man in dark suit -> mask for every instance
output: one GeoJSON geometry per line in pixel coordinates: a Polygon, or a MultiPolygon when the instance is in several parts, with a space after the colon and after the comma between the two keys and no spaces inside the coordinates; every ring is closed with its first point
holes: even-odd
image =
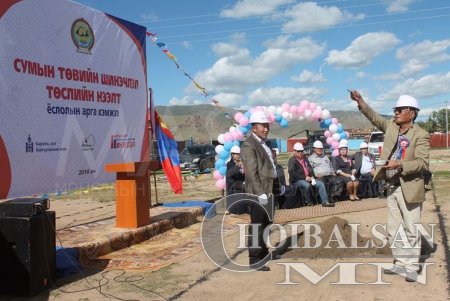
{"type": "Polygon", "coordinates": [[[269,120],[266,114],[262,111],[255,111],[250,117],[250,122],[252,125],[252,131],[248,137],[241,146],[241,158],[244,164],[245,174],[245,191],[258,197],[259,204],[250,201],[250,222],[248,242],[250,267],[262,271],[270,271],[270,268],[264,265],[271,259],[263,235],[264,229],[271,223],[268,214],[263,206],[267,205],[269,201],[274,201],[271,197],[273,190],[273,183],[277,176],[275,162],[273,157],[271,148],[267,145],[267,137],[270,131],[269,120]],[[256,245],[252,242],[256,239],[256,245]]]}
{"type": "Polygon", "coordinates": [[[327,193],[325,185],[323,181],[315,181],[313,169],[304,154],[304,149],[303,145],[299,142],[294,144],[294,156],[289,159],[288,164],[289,182],[295,187],[299,188],[303,192],[304,200],[307,206],[313,206],[312,196],[312,192],[313,186],[316,186],[323,207],[333,207],[336,205],[329,201],[328,193],[327,193]]]}
{"type": "Polygon", "coordinates": [[[387,196],[388,210],[387,233],[394,259],[394,265],[392,269],[385,270],[384,274],[406,274],[405,280],[409,282],[417,282],[417,276],[422,272],[419,263],[421,248],[421,236],[415,225],[420,224],[422,204],[425,200],[424,173],[428,168],[429,160],[429,133],[413,123],[415,122],[419,109],[418,101],[413,97],[408,95],[401,95],[394,108],[394,119],[388,120],[378,114],[364,101],[359,92],[350,90],[350,97],[357,102],[359,109],[369,120],[375,126],[385,133],[384,145],[379,160],[386,160],[375,169],[374,180],[385,179],[388,185],[387,196]],[[404,229],[403,234],[407,236],[408,244],[395,240],[401,225],[404,229]]]}

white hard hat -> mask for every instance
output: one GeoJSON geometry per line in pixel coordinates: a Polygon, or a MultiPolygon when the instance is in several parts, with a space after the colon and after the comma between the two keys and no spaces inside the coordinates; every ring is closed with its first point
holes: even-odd
{"type": "Polygon", "coordinates": [[[303,151],[304,149],[303,144],[299,142],[298,142],[294,144],[293,149],[297,151],[303,151]]]}
{"type": "Polygon", "coordinates": [[[236,145],[232,146],[232,147],[230,151],[230,153],[235,154],[240,154],[240,147],[236,145]]]}
{"type": "Polygon", "coordinates": [[[360,149],[367,148],[368,148],[368,144],[366,142],[362,142],[360,145],[360,149]]]}
{"type": "Polygon", "coordinates": [[[339,146],[339,148],[348,148],[348,144],[347,141],[340,141],[339,146]]]}
{"type": "Polygon", "coordinates": [[[267,115],[262,111],[254,111],[250,117],[250,123],[269,123],[269,120],[267,115]]]}
{"type": "Polygon", "coordinates": [[[323,148],[323,145],[321,141],[318,140],[313,143],[313,148],[323,148]]]}
{"type": "Polygon", "coordinates": [[[398,100],[394,108],[401,107],[411,107],[416,109],[419,110],[419,105],[417,99],[409,95],[401,95],[398,100]]]}

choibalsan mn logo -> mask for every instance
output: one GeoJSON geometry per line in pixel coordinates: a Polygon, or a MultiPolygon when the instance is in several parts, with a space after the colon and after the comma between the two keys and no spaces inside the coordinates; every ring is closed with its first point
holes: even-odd
{"type": "Polygon", "coordinates": [[[94,45],[95,39],[93,31],[88,22],[81,17],[73,22],[71,29],[71,36],[73,42],[77,48],[77,52],[87,54],[91,54],[91,50],[94,45]]]}

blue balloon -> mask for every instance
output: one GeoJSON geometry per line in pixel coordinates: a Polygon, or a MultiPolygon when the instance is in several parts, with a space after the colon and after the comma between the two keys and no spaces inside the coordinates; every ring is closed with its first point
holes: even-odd
{"type": "Polygon", "coordinates": [[[249,130],[250,130],[252,126],[250,123],[245,127],[249,130]]]}
{"type": "Polygon", "coordinates": [[[338,133],[342,133],[344,130],[344,129],[342,125],[343,124],[338,124],[337,127],[337,131],[338,133]]]}
{"type": "Polygon", "coordinates": [[[240,142],[238,140],[234,140],[232,141],[233,145],[238,146],[240,146],[240,142]]]}
{"type": "Polygon", "coordinates": [[[275,117],[275,121],[278,123],[280,123],[282,119],[282,116],[278,114],[276,114],[275,117]]]}
{"type": "Polygon", "coordinates": [[[229,156],[229,152],[224,149],[224,150],[221,151],[219,155],[220,159],[226,160],[225,159],[229,156]]]}
{"type": "Polygon", "coordinates": [[[221,159],[218,159],[215,163],[215,168],[218,169],[219,169],[225,165],[225,161],[221,159]]]}
{"type": "Polygon", "coordinates": [[[280,123],[280,125],[282,128],[286,128],[287,127],[289,122],[287,122],[289,121],[283,118],[282,119],[280,123]]]}
{"type": "Polygon", "coordinates": [[[320,123],[320,128],[324,129],[329,127],[324,123],[326,122],[322,121],[320,123]]]}
{"type": "Polygon", "coordinates": [[[327,127],[328,127],[332,124],[332,120],[333,119],[329,118],[327,119],[326,119],[323,121],[326,126],[327,127]]]}
{"type": "Polygon", "coordinates": [[[225,176],[226,174],[226,168],[227,170],[226,166],[222,166],[219,170],[220,175],[225,176]]]}
{"type": "Polygon", "coordinates": [[[344,132],[340,132],[342,133],[338,133],[340,134],[340,138],[343,139],[347,139],[347,134],[344,132]]]}
{"type": "Polygon", "coordinates": [[[244,116],[248,118],[249,119],[251,115],[251,114],[248,110],[245,114],[244,112],[244,116]]]}
{"type": "Polygon", "coordinates": [[[226,142],[224,145],[224,149],[228,152],[230,151],[233,145],[233,143],[231,142],[226,142]]]}
{"type": "Polygon", "coordinates": [[[246,134],[248,132],[248,128],[246,127],[240,126],[239,129],[243,134],[246,134]]]}

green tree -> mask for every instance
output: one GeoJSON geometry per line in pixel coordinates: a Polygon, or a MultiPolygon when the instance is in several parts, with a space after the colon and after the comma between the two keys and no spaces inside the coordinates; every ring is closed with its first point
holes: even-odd
{"type": "MultiPolygon", "coordinates": [[[[421,121],[417,122],[418,125],[425,129],[429,132],[435,132],[439,131],[442,132],[446,132],[446,110],[445,108],[437,111],[433,111],[429,117],[427,121],[423,122],[421,121]]],[[[448,120],[450,127],[450,118],[448,120]]],[[[449,114],[448,118],[449,117],[450,117],[450,112],[449,114]]]]}

